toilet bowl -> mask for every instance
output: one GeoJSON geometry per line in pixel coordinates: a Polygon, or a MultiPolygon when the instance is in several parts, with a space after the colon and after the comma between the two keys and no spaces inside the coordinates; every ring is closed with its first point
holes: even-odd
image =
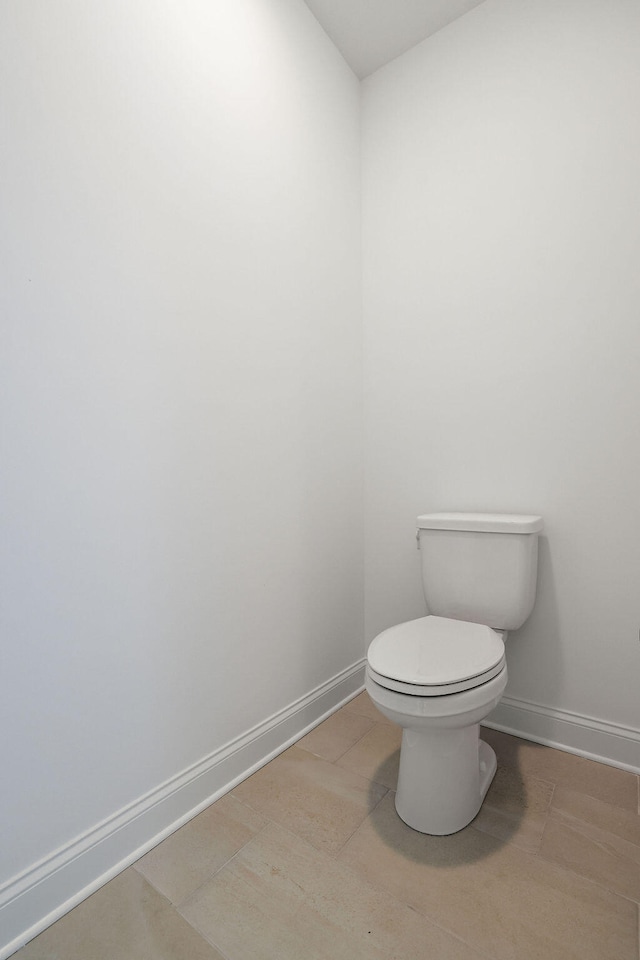
{"type": "Polygon", "coordinates": [[[454,833],[466,826],[477,814],[496,770],[496,757],[490,746],[479,739],[479,724],[495,707],[503,694],[507,681],[503,635],[485,626],[433,616],[401,624],[378,636],[369,649],[365,687],[376,707],[389,719],[403,728],[399,774],[395,801],[397,813],[412,828],[424,833],[442,835],[454,833]]]}

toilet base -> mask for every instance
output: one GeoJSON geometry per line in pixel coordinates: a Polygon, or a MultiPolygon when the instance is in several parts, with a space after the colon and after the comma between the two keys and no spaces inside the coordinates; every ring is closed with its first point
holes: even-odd
{"type": "Polygon", "coordinates": [[[507,683],[507,666],[485,684],[449,695],[416,696],[387,689],[374,681],[367,667],[365,685],[373,703],[391,721],[403,729],[396,799],[396,809],[400,817],[416,831],[434,835],[448,835],[463,829],[477,815],[497,768],[496,757],[491,747],[479,738],[480,724],[499,703],[507,683]]]}
{"type": "Polygon", "coordinates": [[[416,831],[433,835],[448,835],[459,831],[469,824],[478,813],[496,771],[497,763],[493,749],[479,738],[479,723],[467,727],[452,729],[431,729],[427,732],[405,728],[403,732],[398,781],[395,806],[400,818],[416,831]]]}

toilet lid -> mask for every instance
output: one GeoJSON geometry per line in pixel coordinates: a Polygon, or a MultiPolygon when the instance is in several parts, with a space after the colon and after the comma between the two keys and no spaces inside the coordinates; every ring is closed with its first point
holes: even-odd
{"type": "Polygon", "coordinates": [[[413,686],[448,686],[462,684],[466,687],[477,685],[501,668],[504,658],[504,645],[501,635],[486,625],[433,616],[428,616],[394,626],[380,634],[372,641],[368,651],[368,663],[372,671],[384,682],[383,678],[413,686]]]}

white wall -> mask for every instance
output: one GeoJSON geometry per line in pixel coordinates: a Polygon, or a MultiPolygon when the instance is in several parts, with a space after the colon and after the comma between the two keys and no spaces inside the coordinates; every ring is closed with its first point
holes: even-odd
{"type": "Polygon", "coordinates": [[[545,516],[538,601],[533,617],[508,643],[509,698],[625,727],[624,735],[639,731],[640,601],[640,269],[640,4],[624,0],[489,0],[372,76],[363,85],[367,533],[367,635],[424,612],[414,534],[417,513],[442,509],[530,512],[545,516]]]}
{"type": "Polygon", "coordinates": [[[358,83],[301,0],[180,0],[57,0],[7,0],[0,8],[1,177],[0,182],[4,515],[0,722],[3,731],[0,884],[362,658],[362,574],[361,341],[358,83]]]}

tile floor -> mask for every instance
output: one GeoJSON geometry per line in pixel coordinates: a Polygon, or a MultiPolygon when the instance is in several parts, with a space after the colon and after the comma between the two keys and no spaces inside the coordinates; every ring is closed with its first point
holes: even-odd
{"type": "Polygon", "coordinates": [[[639,960],[640,842],[639,783],[635,775],[486,729],[483,734],[498,753],[499,770],[479,816],[462,832],[444,839],[420,835],[398,820],[393,803],[401,731],[377,713],[366,694],[361,694],[296,744],[206,810],[17,953],[17,960],[313,960],[393,960],[639,960]]]}

